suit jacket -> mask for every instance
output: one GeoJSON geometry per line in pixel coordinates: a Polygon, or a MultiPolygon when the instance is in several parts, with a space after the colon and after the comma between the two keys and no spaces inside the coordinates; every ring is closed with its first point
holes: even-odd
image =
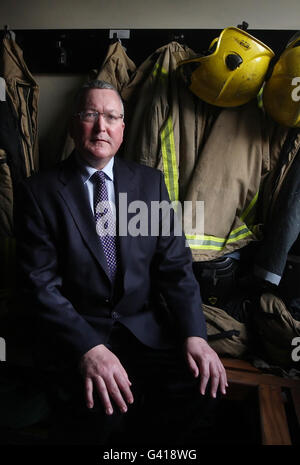
{"type": "MultiPolygon", "coordinates": [[[[15,219],[19,270],[19,291],[28,316],[32,316],[39,349],[44,346],[49,354],[68,360],[78,361],[79,357],[96,345],[107,342],[115,321],[128,328],[140,341],[151,347],[168,347],[175,334],[181,338],[189,336],[200,336],[206,338],[206,328],[201,306],[199,287],[192,271],[191,253],[185,242],[185,235],[175,236],[173,229],[174,216],[172,216],[170,235],[142,236],[123,235],[118,237],[121,262],[118,285],[114,288],[109,278],[105,257],[96,231],[94,218],[85,191],[74,153],[69,158],[50,170],[34,175],[23,182],[17,194],[15,219]],[[153,301],[158,294],[163,295],[168,307],[168,319],[153,301]]],[[[120,193],[127,194],[127,208],[132,201],[141,200],[150,207],[152,201],[169,200],[163,177],[160,171],[116,158],[114,165],[114,177],[116,200],[120,193]]],[[[128,225],[137,213],[126,212],[128,225]]],[[[117,212],[125,206],[116,204],[117,212]]]]}

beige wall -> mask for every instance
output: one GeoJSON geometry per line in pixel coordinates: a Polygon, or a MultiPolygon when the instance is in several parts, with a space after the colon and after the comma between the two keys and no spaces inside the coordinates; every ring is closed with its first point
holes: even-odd
{"type": "MultiPolygon", "coordinates": [[[[78,28],[82,29],[137,28],[220,28],[238,24],[243,20],[248,21],[250,29],[299,29],[300,0],[254,0],[248,2],[237,0],[216,0],[212,1],[194,0],[66,0],[0,0],[0,15],[3,26],[7,25],[13,30],[24,29],[67,29],[78,28]]],[[[36,79],[40,87],[39,118],[40,150],[43,164],[50,164],[59,157],[65,138],[68,116],[66,112],[74,92],[78,87],[85,76],[71,75],[37,75],[36,79]]]]}
{"type": "Polygon", "coordinates": [[[34,75],[40,89],[38,122],[39,124],[39,140],[40,158],[41,166],[44,168],[51,165],[60,159],[64,146],[68,128],[69,114],[68,110],[71,106],[74,95],[84,80],[85,75],[34,75]]]}
{"type": "Polygon", "coordinates": [[[136,28],[219,28],[238,24],[243,20],[247,21],[252,29],[299,29],[300,0],[254,0],[248,1],[232,0],[140,0],[6,0],[0,0],[0,15],[3,25],[7,24],[12,28],[20,29],[37,28],[136,28]]]}

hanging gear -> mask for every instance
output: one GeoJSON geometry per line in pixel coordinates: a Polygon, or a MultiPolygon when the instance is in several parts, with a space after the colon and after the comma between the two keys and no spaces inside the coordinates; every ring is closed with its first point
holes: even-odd
{"type": "Polygon", "coordinates": [[[207,331],[207,340],[209,345],[221,356],[226,356],[240,358],[244,358],[247,354],[249,350],[249,332],[247,326],[244,321],[240,321],[222,309],[214,306],[203,304],[202,306],[206,321],[207,331]]]}
{"type": "Polygon", "coordinates": [[[291,127],[300,127],[300,39],[300,31],[291,38],[283,52],[273,67],[272,72],[263,89],[263,105],[268,114],[278,123],[284,126],[291,127]]]}
{"type": "Polygon", "coordinates": [[[294,338],[299,338],[300,334],[300,324],[289,311],[283,299],[274,293],[263,293],[260,298],[258,305],[253,306],[253,325],[257,339],[256,344],[257,348],[261,353],[261,357],[269,363],[286,367],[295,365],[292,358],[292,353],[293,349],[292,342],[294,338]]]}
{"type": "Polygon", "coordinates": [[[258,93],[263,83],[271,59],[274,55],[273,51],[263,43],[243,30],[233,27],[228,27],[222,31],[219,37],[213,40],[206,55],[184,61],[178,64],[183,65],[189,64],[188,72],[190,75],[190,90],[207,103],[222,107],[230,107],[243,105],[255,97],[258,93]]]}

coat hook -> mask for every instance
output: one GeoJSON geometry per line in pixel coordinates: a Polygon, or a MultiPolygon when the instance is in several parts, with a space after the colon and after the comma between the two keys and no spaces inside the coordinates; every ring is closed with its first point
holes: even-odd
{"type": "Polygon", "coordinates": [[[245,31],[248,29],[249,24],[247,22],[243,21],[242,24],[237,26],[237,28],[238,28],[245,31]]]}
{"type": "Polygon", "coordinates": [[[184,35],[185,34],[176,33],[174,35],[173,33],[172,40],[177,42],[181,44],[183,43],[185,38],[184,35]]]}

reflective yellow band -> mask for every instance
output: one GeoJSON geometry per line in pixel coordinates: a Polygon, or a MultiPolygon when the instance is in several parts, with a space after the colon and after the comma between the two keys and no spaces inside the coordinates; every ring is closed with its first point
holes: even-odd
{"type": "Polygon", "coordinates": [[[154,77],[155,77],[160,74],[161,76],[161,77],[165,78],[168,74],[168,71],[162,67],[159,63],[156,63],[154,67],[154,69],[152,73],[154,77]]]}
{"type": "Polygon", "coordinates": [[[171,201],[178,201],[179,197],[178,180],[178,169],[176,157],[175,144],[174,138],[172,117],[170,115],[160,135],[161,141],[162,154],[164,175],[167,188],[169,195],[171,201]]]}
{"type": "MultiPolygon", "coordinates": [[[[179,177],[178,172],[174,137],[172,116],[169,116],[160,134],[162,155],[163,167],[164,175],[167,188],[169,195],[171,201],[178,201],[179,197],[178,180],[179,177]]],[[[163,82],[167,82],[165,80],[168,76],[168,71],[162,66],[158,63],[156,63],[152,73],[153,77],[160,77],[163,82]]]]}
{"type": "Polygon", "coordinates": [[[248,206],[242,213],[240,217],[240,218],[243,222],[249,215],[251,211],[251,217],[253,214],[253,209],[257,202],[258,196],[258,192],[257,192],[252,200],[248,206]]]}
{"type": "Polygon", "coordinates": [[[223,250],[227,244],[236,242],[241,240],[253,234],[249,229],[248,229],[246,225],[242,225],[231,232],[228,238],[222,238],[214,236],[202,235],[190,235],[186,234],[186,238],[189,245],[191,249],[216,250],[223,250]]]}

